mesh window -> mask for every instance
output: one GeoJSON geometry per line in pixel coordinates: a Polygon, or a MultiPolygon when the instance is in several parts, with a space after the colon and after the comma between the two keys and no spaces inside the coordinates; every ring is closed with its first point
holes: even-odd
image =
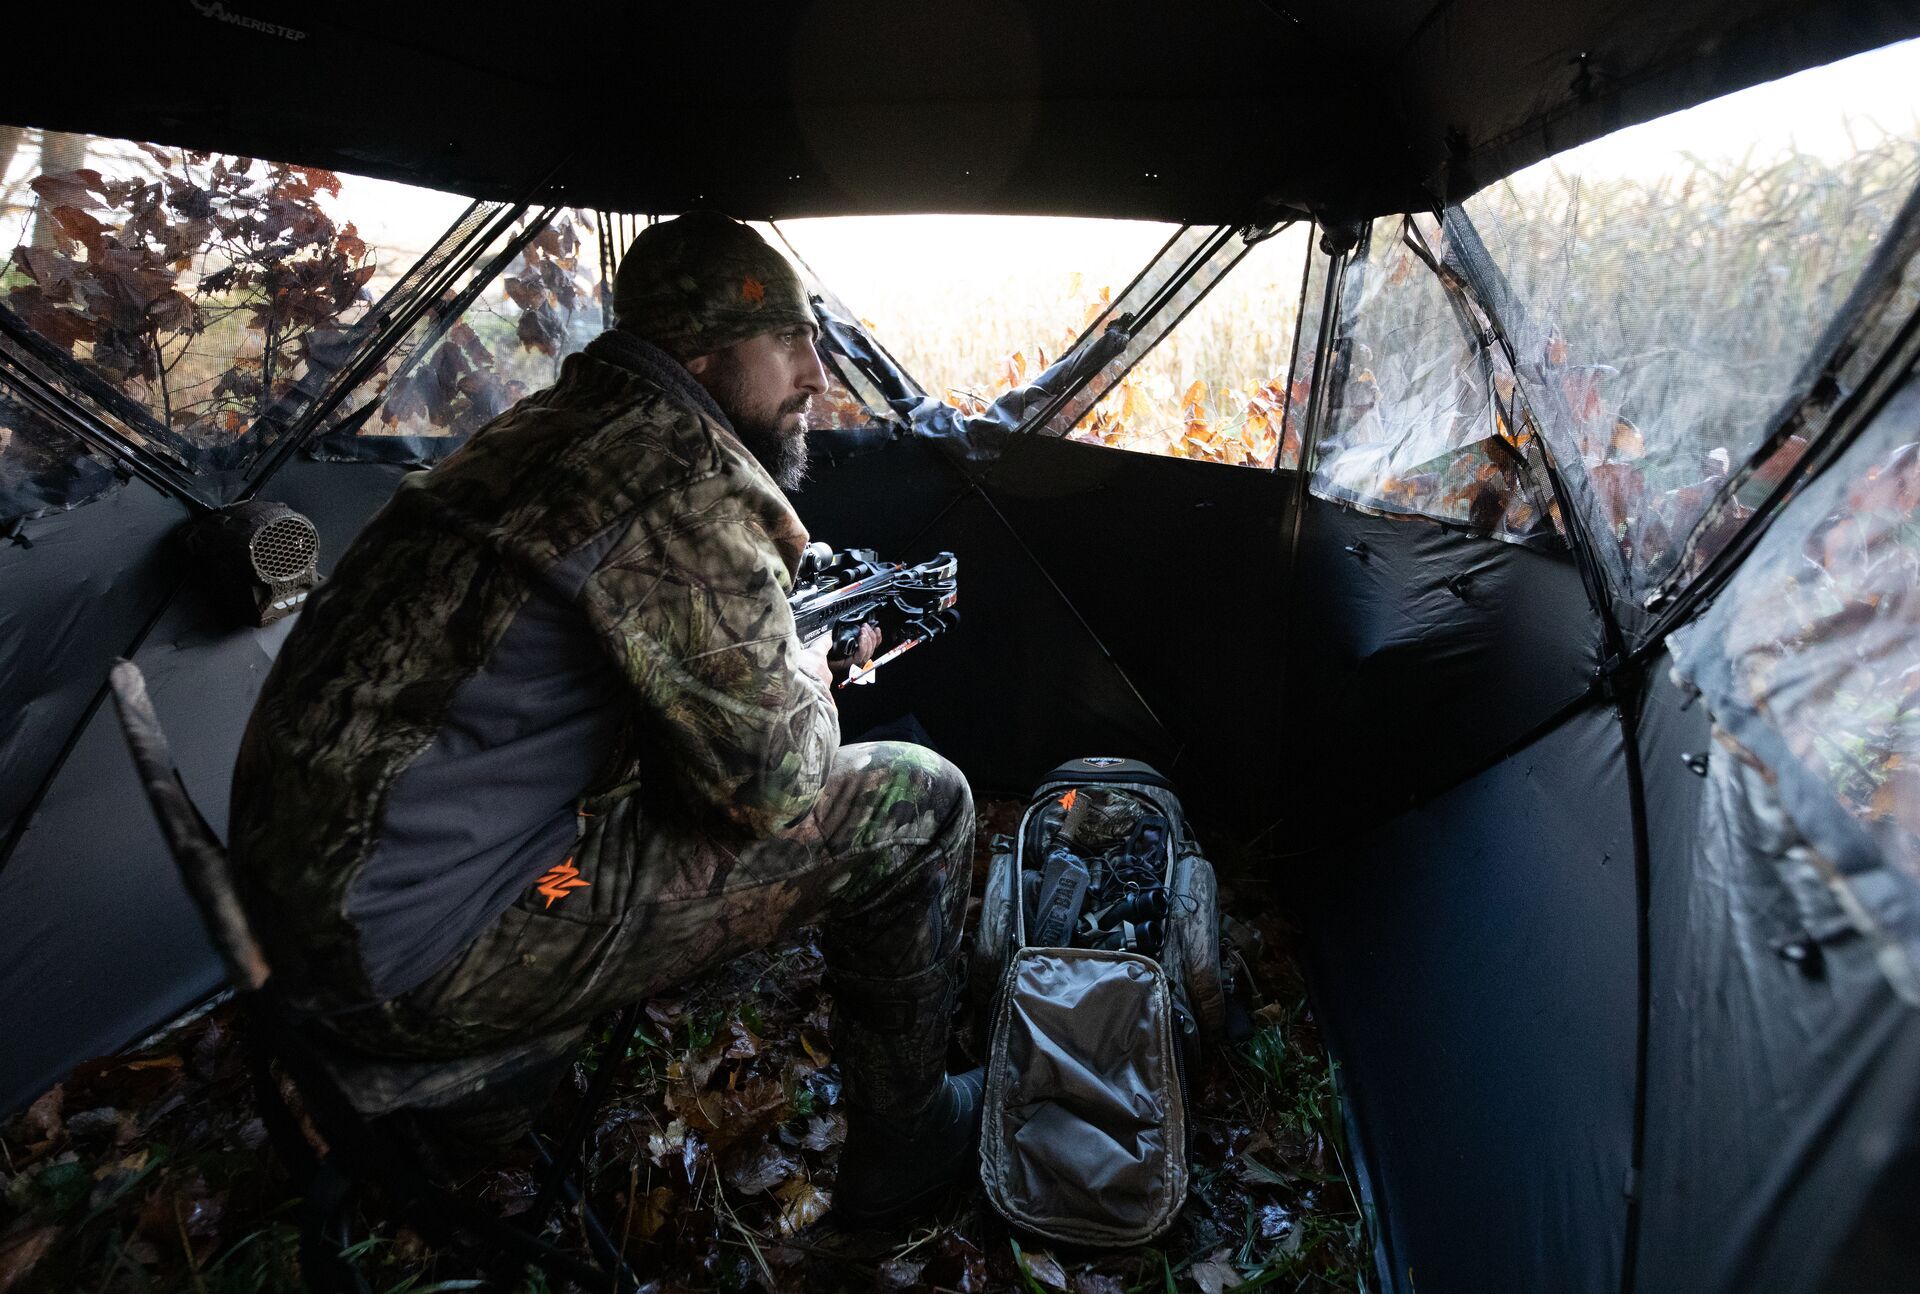
{"type": "Polygon", "coordinates": [[[1327,423],[1316,452],[1314,493],[1370,511],[1429,518],[1513,542],[1543,541],[1556,530],[1550,501],[1528,468],[1527,455],[1538,452],[1524,409],[1516,408],[1514,375],[1485,321],[1459,293],[1450,292],[1438,269],[1448,256],[1445,237],[1432,217],[1376,220],[1346,273],[1332,359],[1327,423]]]}
{"type": "Polygon", "coordinates": [[[1062,355],[1174,232],[1173,226],[1131,221],[1000,216],[894,216],[789,220],[778,227],[808,265],[858,310],[860,321],[930,393],[969,414],[981,412],[995,397],[1029,381],[1062,355]]]}
{"type": "Polygon", "coordinates": [[[202,468],[234,467],[262,447],[235,448],[257,424],[278,429],[289,424],[361,343],[360,322],[377,294],[399,278],[469,203],[463,198],[304,167],[95,137],[43,135],[20,131],[9,175],[17,172],[32,200],[3,213],[0,238],[10,250],[0,304],[47,342],[145,412],[144,430],[202,468]]]}
{"type": "MultiPolygon", "coordinates": [[[[1627,590],[1638,604],[1666,578],[1723,482],[1753,455],[1785,404],[1798,393],[1815,346],[1920,176],[1920,42],[1913,42],[1764,85],[1608,137],[1527,169],[1469,199],[1462,207],[1518,306],[1502,319],[1543,431],[1564,466],[1584,465],[1604,525],[1621,551],[1627,590]]],[[[1736,507],[1696,547],[1700,562],[1724,545],[1747,515],[1736,507]]]]}
{"type": "MultiPolygon", "coordinates": [[[[343,433],[328,436],[314,451],[320,457],[432,462],[446,456],[489,420],[558,379],[564,359],[584,348],[609,322],[608,277],[645,219],[565,209],[490,281],[478,282],[515,236],[507,235],[483,255],[465,291],[478,293],[449,327],[440,312],[422,322],[369,380],[344,403],[335,423],[343,433]]],[[[830,365],[828,390],[814,401],[808,418],[815,428],[861,428],[876,421],[871,400],[863,400],[830,365]]],[[[778,235],[763,224],[761,233],[778,247],[778,235]]]]}
{"type": "Polygon", "coordinates": [[[452,295],[472,295],[471,301],[449,325],[446,316],[451,300],[421,320],[374,374],[341,403],[332,433],[315,448],[316,457],[428,462],[444,457],[480,427],[528,395],[555,382],[564,358],[580,350],[604,329],[602,236],[594,212],[565,208],[489,280],[498,257],[529,230],[530,215],[486,248],[464,286],[452,295]]]}
{"type": "Polygon", "coordinates": [[[0,526],[78,506],[107,494],[118,487],[118,478],[105,464],[91,455],[82,443],[8,397],[4,388],[0,388],[0,526]]]}
{"type": "Polygon", "coordinates": [[[1778,786],[1788,811],[1855,900],[1845,906],[1878,924],[1905,912],[1907,949],[1920,946],[1920,823],[1920,383],[1912,379],[1839,459],[1809,485],[1771,527],[1706,614],[1671,637],[1680,673],[1702,690],[1717,722],[1761,762],[1778,786]],[[1903,883],[1888,891],[1886,869],[1890,864],[1903,883]]]}
{"type": "Polygon", "coordinates": [[[1311,225],[1295,224],[1251,246],[1214,289],[1191,308],[1075,425],[1070,438],[1131,450],[1226,463],[1272,467],[1277,457],[1289,403],[1289,381],[1311,225]]]}

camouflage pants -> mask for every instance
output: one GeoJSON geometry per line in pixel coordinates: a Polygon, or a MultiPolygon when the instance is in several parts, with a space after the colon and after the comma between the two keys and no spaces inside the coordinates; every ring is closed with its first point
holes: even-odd
{"type": "MultiPolygon", "coordinates": [[[[656,995],[803,925],[823,921],[828,972],[865,983],[914,982],[951,963],[961,937],[969,880],[974,808],[964,774],[938,755],[920,746],[890,742],[843,746],[836,754],[817,805],[806,817],[771,839],[736,841],[650,820],[631,796],[615,800],[587,819],[566,883],[535,886],[422,986],[374,1009],[337,1017],[331,1026],[343,1039],[378,1055],[451,1062],[522,1043],[551,1042],[554,1056],[572,1053],[593,1017],[608,1009],[656,995]]],[[[943,1057],[945,1020],[938,1022],[943,1057]]]]}

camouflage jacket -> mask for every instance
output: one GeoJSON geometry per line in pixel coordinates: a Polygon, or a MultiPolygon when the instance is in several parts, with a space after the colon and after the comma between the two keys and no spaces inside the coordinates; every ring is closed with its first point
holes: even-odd
{"type": "Polygon", "coordinates": [[[403,992],[460,948],[571,848],[577,814],[593,812],[595,799],[632,793],[748,837],[766,837],[806,813],[815,802],[840,734],[830,694],[803,666],[786,598],[806,534],[791,505],[702,390],[662,352],[624,334],[608,334],[565,362],[560,380],[489,424],[439,468],[410,476],[352,544],[300,617],[267,680],[237,758],[230,838],[241,890],[275,965],[314,1007],[348,1007],[403,992]],[[604,671],[607,701],[568,718],[519,713],[541,704],[541,616],[603,649],[577,669],[604,671]],[[370,968],[375,939],[410,941],[399,970],[370,968]],[[524,657],[509,695],[497,683],[510,641],[524,657]]]}

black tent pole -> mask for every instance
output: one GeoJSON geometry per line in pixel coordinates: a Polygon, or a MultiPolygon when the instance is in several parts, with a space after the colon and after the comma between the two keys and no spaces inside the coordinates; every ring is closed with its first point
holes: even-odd
{"type": "Polygon", "coordinates": [[[1308,411],[1300,431],[1300,457],[1293,495],[1293,508],[1287,553],[1287,575],[1283,597],[1285,604],[1291,608],[1297,576],[1299,548],[1321,430],[1330,400],[1330,388],[1334,368],[1332,351],[1347,271],[1356,250],[1363,247],[1371,235],[1371,224],[1334,227],[1316,224],[1321,229],[1320,248],[1329,258],[1321,317],[1312,358],[1308,411]]]}

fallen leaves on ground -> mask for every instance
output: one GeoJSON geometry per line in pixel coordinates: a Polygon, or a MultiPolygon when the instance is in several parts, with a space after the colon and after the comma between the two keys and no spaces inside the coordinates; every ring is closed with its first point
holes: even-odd
{"type": "MultiPolygon", "coordinates": [[[[811,933],[738,960],[704,980],[646,1004],[641,1032],[624,1048],[612,1094],[589,1134],[590,1195],[597,1216],[657,1294],[726,1289],[798,1294],[834,1290],[937,1290],[965,1294],[1124,1294],[1127,1290],[1224,1292],[1243,1284],[1354,1290],[1365,1249],[1343,1174],[1332,1085],[1277,903],[1243,895],[1227,902],[1270,1003],[1255,1015],[1252,1039],[1194,1069],[1192,1187],[1187,1207],[1159,1244],[1106,1254],[1058,1249],[1012,1235],[976,1190],[958,1193],[940,1213],[896,1234],[840,1230],[831,1206],[847,1126],[841,1076],[833,1060],[823,961],[811,933]]],[[[0,1128],[0,1191],[0,1291],[300,1290],[294,1195],[255,1106],[231,1008],[221,1007],[139,1051],[86,1063],[0,1128]]],[[[376,1290],[416,1289],[476,1274],[433,1249],[376,1199],[362,1201],[354,1260],[376,1290]]],[[[461,1187],[469,1198],[504,1219],[524,1216],[535,1197],[535,1176],[522,1164],[480,1172],[461,1187]]],[[[991,834],[1017,825],[1019,804],[982,803],[978,887],[991,834]]],[[[581,1247],[577,1214],[556,1209],[547,1238],[581,1247]]],[[[594,1059],[623,1044],[602,1034],[587,1049],[594,1059]]],[[[547,1119],[558,1128],[572,1112],[564,1098],[547,1119]]],[[[963,1037],[950,1061],[973,1064],[963,1037]]]]}

